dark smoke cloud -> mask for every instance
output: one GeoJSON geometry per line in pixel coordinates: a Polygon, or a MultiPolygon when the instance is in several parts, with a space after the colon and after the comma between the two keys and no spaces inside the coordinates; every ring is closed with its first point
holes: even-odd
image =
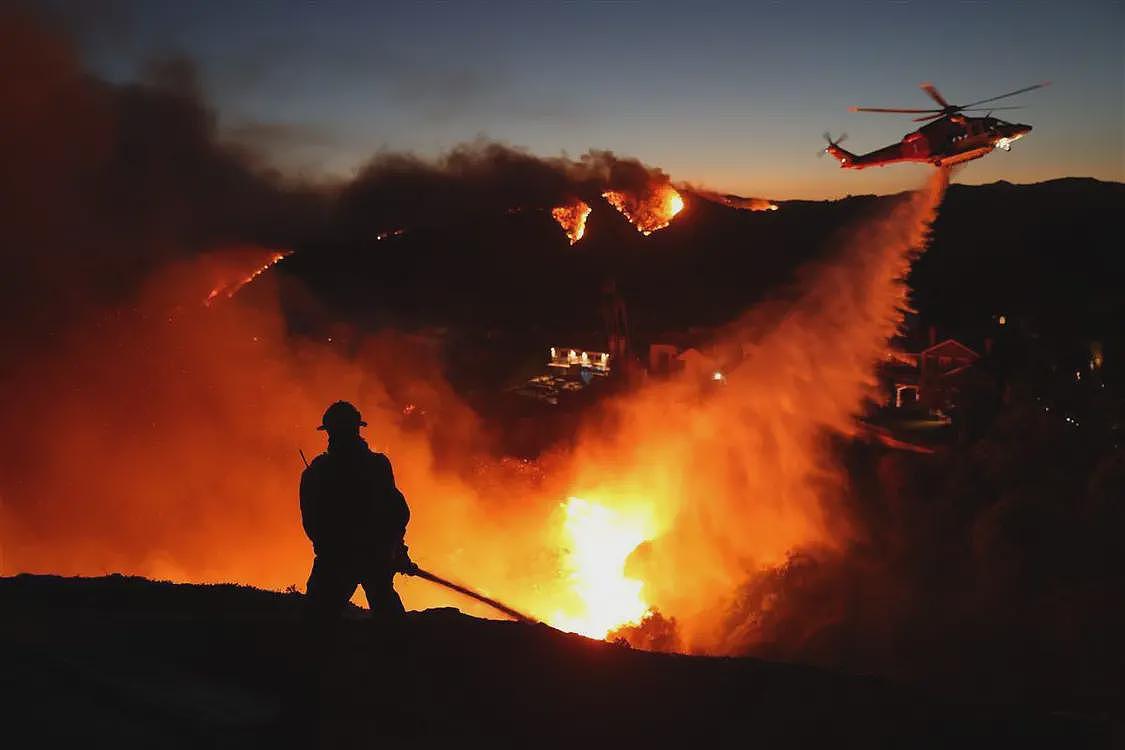
{"type": "Polygon", "coordinates": [[[214,114],[202,102],[191,63],[176,59],[153,62],[140,83],[116,87],[85,74],[69,41],[49,31],[32,15],[7,8],[0,13],[0,91],[4,92],[4,116],[0,122],[5,166],[0,172],[0,220],[5,234],[0,256],[4,269],[0,300],[0,316],[22,322],[8,334],[30,340],[55,330],[89,304],[120,298],[156,267],[222,243],[245,242],[291,246],[316,231],[324,214],[324,199],[311,191],[287,185],[276,174],[262,168],[248,151],[218,145],[214,114]]]}
{"type": "Polygon", "coordinates": [[[58,328],[89,304],[121,299],[156,268],[228,243],[298,249],[337,239],[367,239],[389,229],[469,220],[512,210],[549,209],[581,197],[593,206],[605,189],[639,192],[669,179],[663,172],[607,151],[592,151],[577,159],[539,157],[513,147],[483,140],[464,144],[435,159],[391,152],[376,154],[355,179],[341,185],[313,187],[287,181],[245,144],[293,137],[292,127],[259,123],[232,134],[219,133],[215,114],[204,101],[193,63],[180,57],[150,61],[139,82],[116,86],[89,76],[82,68],[73,44],[30,14],[7,9],[0,17],[0,79],[6,96],[3,123],[5,168],[0,175],[0,214],[6,237],[0,258],[6,269],[0,297],[0,315],[24,321],[15,333],[30,339],[58,328]]]}
{"type": "Polygon", "coordinates": [[[368,233],[374,230],[447,221],[459,221],[515,209],[550,209],[580,198],[593,206],[601,202],[601,194],[610,189],[643,194],[654,185],[669,183],[669,177],[659,169],[646,166],[636,159],[619,157],[609,151],[592,150],[575,161],[564,157],[542,158],[507,145],[482,140],[458,146],[435,160],[394,152],[377,154],[361,171],[357,178],[344,188],[341,199],[341,223],[353,232],[368,233]]]}

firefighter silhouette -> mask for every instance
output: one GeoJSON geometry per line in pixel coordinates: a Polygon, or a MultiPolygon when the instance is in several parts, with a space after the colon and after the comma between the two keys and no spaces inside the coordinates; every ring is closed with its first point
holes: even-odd
{"type": "Polygon", "coordinates": [[[339,401],[329,406],[318,429],[327,432],[328,450],[316,457],[301,475],[300,506],[304,530],[312,543],[315,556],[307,587],[308,613],[312,619],[321,622],[337,619],[358,585],[363,587],[374,619],[381,621],[397,619],[404,614],[403,605],[393,585],[394,574],[414,570],[403,541],[410,514],[404,495],[396,488],[391,463],[385,455],[371,450],[360,434],[360,428],[366,426],[357,408],[348,402],[339,401]]]}

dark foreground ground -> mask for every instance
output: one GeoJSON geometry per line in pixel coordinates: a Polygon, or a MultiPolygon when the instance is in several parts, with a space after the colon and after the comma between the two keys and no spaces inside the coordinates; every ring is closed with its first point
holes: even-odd
{"type": "Polygon", "coordinates": [[[0,579],[0,692],[5,736],[27,738],[11,747],[193,747],[378,746],[386,736],[398,745],[417,746],[496,740],[497,745],[661,747],[688,741],[720,746],[792,747],[813,745],[919,747],[1009,746],[1104,747],[1113,742],[1109,725],[1092,718],[1042,714],[1019,706],[969,706],[872,679],[749,659],[719,659],[647,653],[562,633],[546,627],[474,619],[451,609],[410,613],[404,639],[391,658],[406,663],[406,673],[389,673],[387,656],[374,645],[370,623],[354,612],[319,654],[309,654],[299,615],[302,597],[234,586],[177,585],[117,576],[81,580],[27,575],[0,579]]]}

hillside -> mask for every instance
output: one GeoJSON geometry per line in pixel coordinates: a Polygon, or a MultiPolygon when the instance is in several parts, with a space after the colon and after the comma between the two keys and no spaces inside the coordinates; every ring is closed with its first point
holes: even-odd
{"type": "Polygon", "coordinates": [[[98,739],[98,745],[179,747],[299,744],[299,720],[313,715],[309,707],[318,682],[327,705],[322,726],[328,744],[364,743],[391,733],[417,739],[447,737],[463,744],[471,739],[550,746],[579,742],[586,746],[674,741],[749,741],[796,746],[862,737],[866,746],[953,746],[1040,743],[1060,747],[1100,746],[1107,728],[1094,721],[1044,714],[1013,706],[971,706],[872,679],[750,659],[718,659],[647,653],[562,633],[546,627],[475,619],[449,609],[410,613],[406,630],[408,675],[390,678],[373,663],[369,626],[358,611],[342,626],[340,637],[320,659],[301,653],[300,597],[229,585],[175,585],[119,576],[79,579],[24,575],[0,580],[6,732],[45,747],[98,739]]]}
{"type": "MultiPolygon", "coordinates": [[[[620,214],[601,204],[590,214],[585,237],[572,247],[547,211],[528,209],[501,214],[447,215],[437,206],[424,223],[377,241],[375,225],[302,246],[278,271],[287,281],[286,305],[296,330],[315,330],[345,319],[366,327],[447,326],[463,335],[491,329],[538,347],[553,336],[601,330],[597,299],[604,279],[614,278],[629,309],[632,334],[642,344],[666,330],[726,323],[765,296],[779,294],[801,265],[833,250],[838,236],[863,219],[884,212],[898,196],[853,196],[835,201],[785,201],[778,211],[744,212],[685,193],[686,208],[667,228],[642,237],[620,214]]],[[[917,308],[925,320],[956,336],[978,337],[997,312],[1024,317],[1051,334],[1117,336],[1109,322],[1121,318],[1119,287],[1125,280],[1125,261],[1118,251],[1116,213],[1125,198],[1125,184],[1070,178],[1029,185],[951,185],[934,226],[931,244],[909,277],[917,308]]]]}

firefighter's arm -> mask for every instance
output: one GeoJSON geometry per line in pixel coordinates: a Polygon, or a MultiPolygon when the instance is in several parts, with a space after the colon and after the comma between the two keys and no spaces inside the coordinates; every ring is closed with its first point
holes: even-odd
{"type": "Polygon", "coordinates": [[[416,575],[419,569],[416,563],[410,558],[407,545],[401,544],[394,560],[394,571],[408,575],[416,575]]]}
{"type": "Polygon", "coordinates": [[[315,547],[319,534],[318,514],[320,502],[319,483],[314,469],[310,466],[302,473],[299,493],[302,524],[306,534],[315,547]]]}
{"type": "Polygon", "coordinates": [[[417,565],[409,558],[408,548],[404,542],[406,527],[410,518],[410,511],[403,493],[396,486],[390,461],[385,455],[379,454],[381,467],[385,474],[386,488],[385,499],[390,506],[389,520],[391,520],[394,537],[392,541],[392,555],[394,570],[409,575],[414,575],[418,569],[417,565]]]}
{"type": "Polygon", "coordinates": [[[395,483],[392,466],[388,458],[384,454],[379,454],[381,464],[384,471],[387,490],[387,500],[390,504],[390,516],[394,523],[394,529],[398,532],[400,537],[405,536],[406,527],[410,519],[410,511],[404,495],[397,487],[395,483]]]}

